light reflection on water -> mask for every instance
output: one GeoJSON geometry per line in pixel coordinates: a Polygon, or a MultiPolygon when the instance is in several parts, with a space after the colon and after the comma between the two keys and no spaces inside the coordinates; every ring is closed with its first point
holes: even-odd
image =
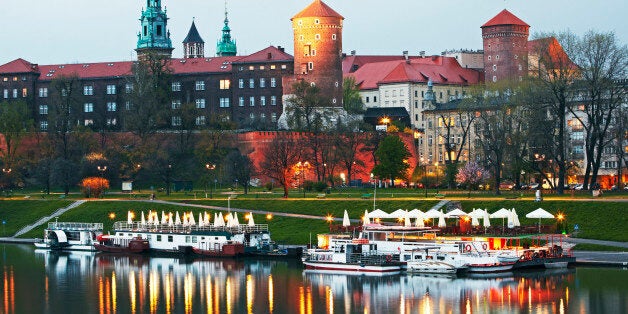
{"type": "Polygon", "coordinates": [[[594,269],[588,268],[520,272],[456,279],[451,277],[406,275],[384,276],[356,276],[303,270],[299,262],[248,259],[234,260],[185,259],[173,257],[123,256],[88,253],[66,253],[34,252],[30,246],[4,245],[0,268],[1,313],[198,313],[477,313],[504,313],[523,312],[546,313],[628,313],[628,271],[619,269],[594,269]]]}

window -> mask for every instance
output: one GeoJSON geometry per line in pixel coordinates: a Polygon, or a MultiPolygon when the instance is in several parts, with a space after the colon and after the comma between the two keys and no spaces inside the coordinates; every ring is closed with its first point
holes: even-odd
{"type": "Polygon", "coordinates": [[[40,130],[43,131],[47,131],[48,127],[48,122],[46,121],[40,121],[40,130]]]}
{"type": "Polygon", "coordinates": [[[275,70],[276,69],[276,65],[271,65],[270,68],[271,70],[275,70]]]}
{"type": "Polygon", "coordinates": [[[126,83],[125,86],[125,93],[129,94],[130,93],[133,91],[133,84],[131,83],[126,83]]]}
{"type": "Polygon", "coordinates": [[[84,88],[84,95],[93,95],[93,86],[91,85],[85,85],[84,88]]]}
{"type": "Polygon", "coordinates": [[[299,37],[299,41],[304,41],[304,35],[300,35],[299,37]]]}
{"type": "Polygon", "coordinates": [[[275,96],[271,96],[270,100],[270,104],[273,106],[276,106],[277,104],[277,97],[275,96]]]}
{"type": "Polygon", "coordinates": [[[397,95],[397,91],[396,90],[392,90],[392,97],[396,97],[397,95]]]}
{"type": "Polygon", "coordinates": [[[265,78],[260,78],[259,83],[260,88],[265,88],[265,78]]]}
{"type": "Polygon", "coordinates": [[[181,91],[181,83],[179,82],[172,82],[172,91],[181,91]]]}
{"type": "Polygon", "coordinates": [[[254,70],[254,66],[250,65],[252,66],[249,66],[249,70],[252,71],[254,70]]]}
{"type": "Polygon", "coordinates": [[[203,81],[196,81],[195,88],[198,92],[199,91],[205,90],[205,82],[203,81]]]}
{"type": "Polygon", "coordinates": [[[271,120],[273,123],[277,122],[277,117],[276,113],[271,113],[271,120]]]}
{"type": "Polygon", "coordinates": [[[264,96],[260,96],[260,105],[262,106],[266,106],[266,97],[264,96]]]}
{"type": "Polygon", "coordinates": [[[130,101],[126,101],[125,104],[125,109],[128,110],[126,111],[131,110],[132,106],[131,102],[130,101]]]}
{"type": "Polygon", "coordinates": [[[84,121],[84,125],[87,126],[93,125],[93,120],[91,119],[85,119],[84,121]]]}
{"type": "Polygon", "coordinates": [[[240,89],[244,88],[244,81],[243,79],[239,79],[238,82],[238,86],[240,89]]]}
{"type": "Polygon", "coordinates": [[[43,115],[47,115],[48,113],[48,106],[46,105],[40,105],[39,108],[39,114],[43,115]]]}
{"type": "Polygon", "coordinates": [[[281,69],[287,69],[287,65],[283,64],[281,65],[281,69]]]}
{"type": "Polygon", "coordinates": [[[265,113],[261,113],[260,116],[260,120],[265,121],[266,120],[266,116],[265,113]]]}
{"type": "Polygon", "coordinates": [[[249,119],[252,121],[255,119],[255,114],[254,113],[250,113],[249,119]]]}
{"type": "Polygon", "coordinates": [[[107,85],[107,88],[106,93],[109,95],[115,95],[116,93],[116,85],[107,85]]]}
{"type": "Polygon", "coordinates": [[[177,99],[178,100],[174,100],[173,99],[171,108],[174,109],[180,109],[181,107],[181,100],[177,99]]]}
{"type": "Polygon", "coordinates": [[[113,112],[117,111],[117,106],[116,102],[107,102],[107,111],[109,112],[113,112]]]}
{"type": "Polygon", "coordinates": [[[196,99],[195,101],[197,110],[198,109],[204,109],[205,107],[205,99],[203,98],[199,99],[196,99]]]}
{"type": "Polygon", "coordinates": [[[497,77],[495,76],[493,76],[492,79],[493,82],[496,82],[497,81],[497,77]]]}
{"type": "Polygon", "coordinates": [[[316,24],[320,24],[320,20],[319,19],[315,19],[314,22],[316,24]]]}
{"type": "Polygon", "coordinates": [[[373,102],[377,102],[377,96],[373,96],[373,102]]]}
{"type": "Polygon", "coordinates": [[[230,89],[230,80],[220,80],[220,87],[218,87],[222,90],[230,89]]]}
{"type": "Polygon", "coordinates": [[[249,78],[249,88],[254,88],[255,86],[255,80],[251,78],[250,80],[249,78]]]}
{"type": "Polygon", "coordinates": [[[239,97],[239,106],[242,107],[244,106],[244,97],[239,97]]]}
{"type": "Polygon", "coordinates": [[[48,96],[48,89],[46,88],[39,88],[39,96],[40,98],[44,98],[48,96]]]}
{"type": "Polygon", "coordinates": [[[230,106],[229,99],[230,98],[220,98],[220,107],[223,108],[228,108],[230,106]]]}
{"type": "Polygon", "coordinates": [[[576,131],[578,132],[572,132],[571,135],[571,140],[576,141],[580,141],[584,140],[584,132],[580,131],[576,131]]]}
{"type": "Polygon", "coordinates": [[[172,126],[180,126],[181,124],[181,117],[179,116],[173,116],[172,119],[172,126]]]}
{"type": "Polygon", "coordinates": [[[259,70],[264,70],[265,68],[265,66],[264,65],[260,65],[259,68],[259,70]]]}
{"type": "MultiPolygon", "coordinates": [[[[488,61],[491,61],[491,56],[489,54],[488,59],[488,61]]],[[[489,45],[489,47],[490,47],[490,46],[489,45]]]]}
{"type": "Polygon", "coordinates": [[[107,126],[114,126],[118,123],[117,122],[116,118],[108,118],[106,121],[107,126]]]}
{"type": "Polygon", "coordinates": [[[271,79],[270,77],[270,87],[274,88],[275,86],[276,88],[276,78],[272,77],[271,79]]]}
{"type": "Polygon", "coordinates": [[[86,113],[93,112],[93,103],[85,103],[84,106],[84,112],[86,113]]]}
{"type": "Polygon", "coordinates": [[[308,70],[313,70],[314,67],[313,62],[308,62],[308,70]]]}
{"type": "Polygon", "coordinates": [[[5,99],[9,98],[9,91],[8,89],[4,89],[4,93],[3,94],[5,99]]]}
{"type": "Polygon", "coordinates": [[[428,135],[428,145],[432,145],[433,143],[433,137],[432,135],[428,135]]]}
{"type": "Polygon", "coordinates": [[[497,69],[497,65],[494,64],[492,68],[493,68],[493,71],[496,71],[497,69]]]}
{"type": "Polygon", "coordinates": [[[253,96],[252,95],[249,99],[249,104],[251,107],[255,106],[255,97],[253,96]]]}
{"type": "Polygon", "coordinates": [[[195,124],[199,126],[207,124],[206,123],[206,117],[204,116],[200,116],[196,117],[196,119],[195,124]]]}
{"type": "Polygon", "coordinates": [[[316,40],[320,40],[320,34],[315,34],[315,38],[316,40]]]}
{"type": "Polygon", "coordinates": [[[332,40],[336,40],[337,39],[337,35],[336,34],[332,34],[332,40]]]}
{"type": "Polygon", "coordinates": [[[26,97],[28,96],[28,92],[27,88],[23,88],[22,91],[22,97],[26,97]]]}
{"type": "Polygon", "coordinates": [[[311,50],[311,55],[314,56],[316,56],[316,50],[314,49],[311,50]]]}

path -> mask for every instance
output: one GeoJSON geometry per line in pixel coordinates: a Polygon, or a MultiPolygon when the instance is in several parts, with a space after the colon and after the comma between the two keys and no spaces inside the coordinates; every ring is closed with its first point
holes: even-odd
{"type": "Polygon", "coordinates": [[[34,223],[23,228],[14,234],[12,237],[17,237],[28,232],[33,229],[41,225],[46,223],[54,217],[57,217],[62,214],[73,208],[77,207],[83,204],[86,200],[79,200],[74,202],[66,207],[58,209],[49,216],[42,217],[34,223]]]}

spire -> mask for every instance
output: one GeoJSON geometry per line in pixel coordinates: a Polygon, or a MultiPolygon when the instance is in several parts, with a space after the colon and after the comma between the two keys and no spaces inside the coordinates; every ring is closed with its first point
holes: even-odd
{"type": "Polygon", "coordinates": [[[236,41],[231,38],[231,30],[228,23],[229,23],[228,17],[227,4],[225,0],[225,15],[224,26],[222,29],[222,38],[218,40],[217,45],[217,50],[216,54],[219,56],[235,56],[237,53],[236,41]]]}
{"type": "Polygon", "coordinates": [[[433,90],[433,83],[431,79],[431,77],[428,81],[427,85],[428,89],[426,93],[425,94],[424,101],[435,101],[435,96],[433,90]]]}
{"type": "Polygon", "coordinates": [[[147,0],[147,5],[146,9],[142,11],[140,19],[141,30],[138,34],[138,40],[136,50],[138,54],[138,58],[145,54],[153,52],[162,55],[171,56],[173,49],[169,30],[167,30],[167,24],[168,18],[165,10],[162,10],[161,4],[161,0],[147,0]]]}
{"type": "Polygon", "coordinates": [[[189,31],[186,37],[183,42],[184,58],[204,58],[204,42],[199,33],[195,25],[194,18],[189,31]]]}

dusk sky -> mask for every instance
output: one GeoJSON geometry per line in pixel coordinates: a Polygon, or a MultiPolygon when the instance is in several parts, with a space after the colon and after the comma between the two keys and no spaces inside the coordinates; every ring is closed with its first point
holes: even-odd
{"type": "MultiPolygon", "coordinates": [[[[570,30],[579,35],[591,29],[605,32],[614,31],[622,44],[628,44],[628,0],[593,1],[573,0],[436,0],[429,1],[413,0],[325,0],[327,4],[345,17],[343,36],[343,50],[348,53],[354,49],[359,54],[400,54],[404,49],[416,56],[421,49],[430,55],[449,49],[482,49],[482,43],[480,26],[505,8],[509,10],[531,26],[531,33],[570,30]]],[[[0,33],[0,65],[18,58],[40,64],[77,63],[133,60],[137,37],[141,9],[146,5],[146,0],[115,0],[97,1],[75,0],[0,0],[3,5],[0,14],[2,29],[0,33]]],[[[286,47],[287,52],[292,53],[292,33],[290,18],[309,4],[313,0],[228,0],[229,19],[233,37],[237,40],[238,54],[250,54],[271,45],[286,47]]],[[[213,56],[224,18],[224,0],[162,0],[170,19],[168,25],[175,50],[172,56],[182,57],[182,41],[188,31],[194,16],[199,31],[205,42],[205,56],[213,56]]]]}

